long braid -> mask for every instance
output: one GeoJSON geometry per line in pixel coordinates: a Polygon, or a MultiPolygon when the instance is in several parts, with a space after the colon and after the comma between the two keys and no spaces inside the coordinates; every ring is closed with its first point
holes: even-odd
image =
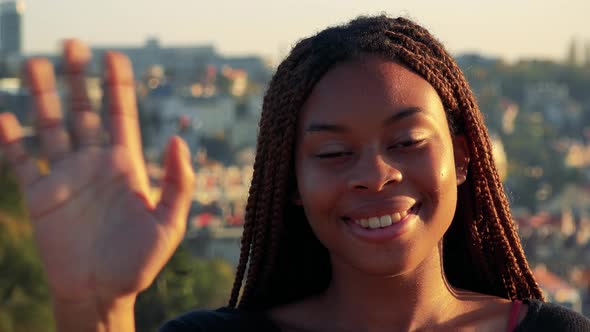
{"type": "MultiPolygon", "coordinates": [[[[491,200],[489,205],[494,215],[494,220],[498,220],[500,223],[491,223],[491,227],[496,230],[491,230],[491,236],[496,236],[505,253],[509,255],[506,257],[510,260],[510,264],[504,265],[500,264],[501,272],[507,280],[510,273],[510,278],[520,284],[518,288],[514,283],[510,286],[509,294],[510,298],[539,297],[543,297],[533,277],[525,257],[510,213],[508,201],[499,178],[495,165],[493,162],[490,141],[484,126],[481,116],[477,116],[478,119],[472,122],[478,125],[477,131],[480,137],[483,137],[481,146],[485,148],[485,157],[481,159],[485,165],[481,168],[489,171],[483,173],[487,178],[487,182],[495,185],[488,187],[491,200]],[[515,290],[517,289],[521,290],[526,289],[524,292],[515,290]]],[[[463,90],[469,87],[463,78],[460,82],[463,90]]],[[[476,105],[473,96],[468,96],[470,105],[476,105]]],[[[470,114],[479,115],[479,112],[470,114]]]]}
{"type": "MultiPolygon", "coordinates": [[[[245,211],[245,220],[241,243],[241,250],[235,278],[229,302],[229,306],[236,307],[239,295],[251,251],[252,237],[254,223],[258,199],[258,189],[261,185],[260,181],[262,177],[258,176],[253,176],[250,187],[248,199],[245,211]]],[[[255,174],[261,173],[263,154],[257,152],[253,168],[255,174]]],[[[265,119],[261,119],[259,126],[261,131],[266,130],[268,121],[265,119]]]]}
{"type": "Polygon", "coordinates": [[[255,247],[258,259],[251,262],[252,273],[256,276],[249,281],[251,286],[244,289],[244,299],[243,304],[247,306],[249,299],[253,298],[264,297],[263,288],[256,287],[257,284],[265,284],[268,275],[274,264],[274,260],[282,227],[283,212],[287,197],[287,178],[279,175],[285,174],[292,163],[292,156],[289,148],[294,142],[280,138],[283,137],[294,138],[295,118],[291,113],[287,113],[277,119],[277,123],[275,127],[275,135],[278,139],[271,141],[272,147],[278,147],[279,155],[272,159],[273,166],[272,171],[267,173],[265,186],[272,195],[268,198],[272,201],[267,206],[273,207],[268,211],[269,215],[261,215],[261,221],[257,220],[260,234],[258,239],[266,239],[266,241],[260,240],[255,247]],[[261,290],[254,293],[252,291],[253,289],[261,290]]]}
{"type": "MultiPolygon", "coordinates": [[[[258,209],[254,220],[252,244],[252,251],[250,257],[248,272],[242,300],[246,304],[250,298],[251,290],[255,288],[257,284],[259,273],[259,266],[262,266],[266,253],[264,249],[269,227],[269,218],[270,212],[268,207],[273,207],[274,185],[273,183],[274,161],[267,153],[267,158],[263,161],[265,165],[262,180],[261,178],[262,185],[259,193],[258,204],[266,208],[258,209]]],[[[260,147],[261,149],[271,147],[277,145],[277,138],[270,134],[264,141],[264,145],[260,147]]]]}
{"type": "MultiPolygon", "coordinates": [[[[254,252],[261,252],[257,248],[254,234],[260,231],[260,225],[265,223],[257,223],[258,218],[256,214],[264,214],[266,205],[260,204],[262,197],[260,188],[264,188],[265,171],[269,167],[268,162],[268,155],[265,153],[272,144],[268,142],[270,136],[266,135],[259,135],[257,150],[253,169],[254,171],[249,192],[248,200],[246,208],[244,229],[241,242],[241,249],[239,261],[230,299],[230,306],[235,307],[237,302],[242,285],[247,265],[253,261],[250,258],[254,252]]],[[[271,117],[261,117],[259,128],[259,132],[269,132],[274,126],[271,117]]],[[[257,279],[254,274],[255,270],[248,268],[248,280],[257,279]]]]}
{"type": "MultiPolygon", "coordinates": [[[[297,111],[283,112],[276,117],[261,116],[260,132],[268,135],[259,135],[257,155],[264,155],[268,148],[279,151],[280,158],[271,157],[259,160],[263,167],[255,168],[252,183],[253,187],[256,183],[262,190],[250,194],[248,205],[259,204],[256,214],[247,215],[245,224],[254,234],[249,242],[242,240],[242,250],[238,270],[243,272],[248,264],[248,273],[246,282],[240,302],[240,306],[247,307],[252,298],[256,299],[263,295],[258,284],[263,284],[268,277],[273,265],[283,224],[283,208],[286,203],[286,183],[288,179],[285,172],[291,172],[292,158],[292,146],[294,142],[294,134],[297,111]],[[268,127],[263,126],[264,119],[268,119],[265,123],[268,127]],[[258,279],[262,273],[262,280],[258,279]]],[[[284,108],[288,108],[295,100],[286,93],[274,93],[270,88],[265,97],[265,103],[279,105],[284,108]]],[[[295,52],[291,61],[285,61],[282,68],[277,69],[277,73],[284,71],[293,72],[293,63],[297,63],[299,58],[295,52]]],[[[236,302],[241,286],[241,280],[237,276],[233,286],[231,306],[236,306],[236,302]]],[[[274,82],[275,90],[281,92],[298,83],[299,78],[294,82],[274,82]]],[[[298,93],[292,93],[296,97],[298,93]]]]}
{"type": "Polygon", "coordinates": [[[290,283],[292,290],[288,292],[281,280],[290,280],[312,266],[316,267],[326,264],[327,251],[309,230],[305,216],[296,213],[288,198],[295,175],[293,170],[296,120],[300,109],[316,83],[330,67],[339,62],[361,58],[365,54],[376,54],[401,63],[421,76],[433,86],[443,102],[452,135],[464,135],[467,139],[470,159],[467,182],[460,188],[456,215],[445,237],[444,255],[445,272],[455,286],[513,299],[530,297],[542,299],[542,295],[525,258],[510,212],[509,204],[493,160],[491,143],[481,114],[466,79],[456,63],[440,43],[425,29],[405,18],[390,19],[384,16],[358,18],[346,25],[329,28],[312,37],[300,41],[279,67],[272,79],[264,99],[253,179],[247,206],[240,259],[229,306],[236,306],[246,269],[247,277],[239,307],[262,308],[309,295],[319,290],[329,277],[329,270],[323,270],[317,277],[318,281],[305,281],[290,283]],[[306,259],[297,244],[301,241],[316,243],[313,254],[306,259]],[[286,224],[295,227],[289,232],[282,231],[286,224]],[[464,278],[466,269],[473,280],[464,278]]]}

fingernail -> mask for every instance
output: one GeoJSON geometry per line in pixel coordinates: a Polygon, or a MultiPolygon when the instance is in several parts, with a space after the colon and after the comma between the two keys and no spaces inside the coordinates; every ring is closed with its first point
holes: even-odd
{"type": "Polygon", "coordinates": [[[21,126],[19,125],[18,121],[15,116],[11,113],[2,113],[0,116],[0,139],[3,143],[7,143],[21,138],[22,134],[21,126]]]}
{"type": "Polygon", "coordinates": [[[105,53],[104,64],[106,68],[105,73],[106,75],[105,80],[106,84],[110,85],[114,84],[119,85],[134,85],[133,72],[131,64],[128,58],[124,54],[117,52],[110,51],[105,53]]]}
{"type": "Polygon", "coordinates": [[[55,91],[55,77],[52,64],[48,60],[44,58],[35,58],[28,61],[26,65],[27,70],[27,77],[29,85],[29,88],[33,94],[39,94],[39,93],[55,91]]]}
{"type": "Polygon", "coordinates": [[[91,52],[87,45],[79,40],[75,39],[66,39],[64,42],[64,57],[66,61],[66,71],[78,71],[82,70],[85,65],[90,61],[91,57],[91,52]]]}

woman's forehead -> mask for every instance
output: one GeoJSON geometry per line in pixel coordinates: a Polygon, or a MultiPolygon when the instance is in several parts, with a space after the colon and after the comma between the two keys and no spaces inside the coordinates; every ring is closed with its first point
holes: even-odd
{"type": "Polygon", "coordinates": [[[370,110],[393,112],[397,109],[420,108],[427,112],[443,113],[442,103],[436,91],[425,79],[397,62],[389,61],[376,56],[369,56],[356,60],[337,64],[326,73],[317,83],[304,105],[300,117],[301,124],[311,121],[333,118],[359,112],[366,113],[370,110]]]}

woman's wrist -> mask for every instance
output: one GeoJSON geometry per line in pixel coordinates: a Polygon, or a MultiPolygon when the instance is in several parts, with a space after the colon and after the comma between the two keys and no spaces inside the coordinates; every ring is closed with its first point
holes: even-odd
{"type": "Polygon", "coordinates": [[[53,299],[53,307],[57,330],[59,332],[87,331],[98,332],[109,332],[113,331],[122,332],[130,332],[135,331],[134,322],[134,307],[136,295],[107,300],[99,298],[94,298],[79,300],[75,300],[53,299]]]}

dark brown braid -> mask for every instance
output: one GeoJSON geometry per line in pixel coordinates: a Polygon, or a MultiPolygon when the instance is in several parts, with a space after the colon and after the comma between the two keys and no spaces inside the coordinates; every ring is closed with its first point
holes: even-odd
{"type": "Polygon", "coordinates": [[[338,63],[362,58],[365,54],[374,54],[402,64],[420,75],[432,85],[442,100],[452,134],[466,136],[470,159],[467,181],[459,187],[457,209],[450,227],[443,239],[443,258],[445,275],[452,286],[511,299],[543,298],[526,260],[510,213],[508,201],[493,160],[490,140],[482,117],[470,88],[457,64],[440,43],[425,29],[408,19],[377,16],[358,18],[345,25],[328,28],[312,37],[300,41],[278,68],[270,83],[264,99],[252,182],[247,204],[240,259],[229,305],[246,309],[264,309],[319,293],[327,287],[331,277],[328,251],[313,234],[302,208],[291,203],[295,188],[294,155],[297,120],[299,112],[314,86],[331,67],[338,63]]]}

